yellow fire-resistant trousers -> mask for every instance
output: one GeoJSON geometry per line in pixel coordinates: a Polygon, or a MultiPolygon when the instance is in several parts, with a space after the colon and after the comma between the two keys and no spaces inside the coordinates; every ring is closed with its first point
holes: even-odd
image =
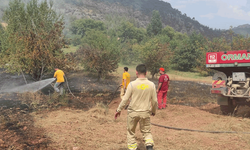
{"type": "Polygon", "coordinates": [[[127,125],[127,135],[128,149],[131,150],[136,150],[137,148],[137,143],[135,137],[135,133],[136,127],[139,121],[140,129],[140,130],[143,136],[144,141],[146,146],[152,146],[154,145],[153,138],[151,133],[150,114],[147,112],[132,112],[128,114],[127,125]]]}

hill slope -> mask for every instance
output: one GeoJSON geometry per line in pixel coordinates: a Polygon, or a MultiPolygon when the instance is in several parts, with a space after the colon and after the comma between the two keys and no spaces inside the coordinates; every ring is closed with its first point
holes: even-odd
{"type": "MultiPolygon", "coordinates": [[[[173,27],[176,31],[189,34],[195,31],[196,32],[206,36],[210,38],[219,37],[223,35],[227,35],[229,31],[221,30],[214,30],[208,27],[201,24],[194,18],[190,18],[187,14],[183,14],[177,9],[172,8],[170,3],[157,0],[106,0],[55,0],[55,9],[64,15],[66,20],[66,25],[70,23],[70,18],[90,18],[98,20],[105,20],[107,16],[124,16],[131,19],[136,20],[138,27],[146,27],[150,21],[152,12],[154,10],[158,10],[162,18],[162,22],[164,27],[168,25],[169,26],[173,27]]],[[[2,0],[3,2],[0,7],[0,16],[8,4],[6,0],[2,0]]]]}
{"type": "Polygon", "coordinates": [[[245,25],[241,25],[232,29],[236,34],[244,35],[245,37],[249,37],[250,33],[250,25],[248,24],[243,24],[245,25]]]}
{"type": "Polygon", "coordinates": [[[173,27],[176,31],[189,34],[195,31],[196,32],[211,38],[215,37],[219,37],[226,34],[227,31],[215,30],[201,24],[193,18],[192,19],[185,14],[182,14],[179,10],[172,8],[170,3],[165,2],[157,0],[135,0],[137,1],[131,0],[92,0],[78,1],[74,0],[68,1],[70,0],[64,0],[64,3],[61,3],[61,5],[57,5],[57,9],[59,9],[64,15],[68,17],[73,16],[79,18],[91,18],[100,20],[104,20],[107,15],[114,14],[126,16],[134,19],[138,22],[138,26],[142,27],[146,27],[150,21],[152,12],[154,10],[158,10],[162,18],[163,27],[167,25],[173,27]]]}

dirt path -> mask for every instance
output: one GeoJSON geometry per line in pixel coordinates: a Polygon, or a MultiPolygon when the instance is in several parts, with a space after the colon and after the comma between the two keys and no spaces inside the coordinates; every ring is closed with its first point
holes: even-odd
{"type": "MultiPolygon", "coordinates": [[[[217,104],[208,104],[199,108],[177,105],[168,105],[167,109],[157,111],[156,116],[151,118],[152,123],[168,126],[188,129],[212,131],[235,131],[240,133],[235,134],[222,133],[218,134],[183,131],[163,128],[155,126],[152,126],[152,133],[154,137],[155,145],[155,150],[164,150],[169,149],[173,150],[178,149],[188,150],[201,149],[213,149],[217,150],[226,149],[239,150],[246,149],[250,149],[250,141],[249,143],[250,134],[244,134],[240,132],[250,132],[250,118],[239,117],[246,112],[242,112],[238,117],[224,116],[221,115],[217,104]]],[[[96,150],[126,150],[126,117],[127,115],[125,110],[122,111],[120,118],[114,121],[114,113],[120,101],[117,97],[110,105],[108,109],[100,105],[90,109],[89,111],[70,109],[59,110],[37,115],[34,113],[33,115],[35,119],[35,126],[39,128],[43,128],[52,141],[48,146],[53,149],[96,150]]],[[[140,150],[145,150],[141,136],[138,127],[136,135],[140,150]]]]}

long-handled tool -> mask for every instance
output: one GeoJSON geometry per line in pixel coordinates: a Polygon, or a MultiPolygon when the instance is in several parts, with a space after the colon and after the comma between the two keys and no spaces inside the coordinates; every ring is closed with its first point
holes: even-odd
{"type": "Polygon", "coordinates": [[[111,100],[106,104],[109,105],[111,103],[113,99],[115,94],[121,86],[122,85],[119,85],[116,90],[112,95],[112,96],[111,100]]]}

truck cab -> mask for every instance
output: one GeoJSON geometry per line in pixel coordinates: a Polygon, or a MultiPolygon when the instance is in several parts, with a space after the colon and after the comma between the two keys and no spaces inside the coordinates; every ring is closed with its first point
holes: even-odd
{"type": "Polygon", "coordinates": [[[249,84],[250,78],[250,50],[239,50],[235,51],[210,52],[206,53],[206,67],[217,71],[212,78],[212,86],[210,92],[218,95],[217,102],[220,106],[221,110],[223,114],[234,114],[237,110],[237,106],[246,105],[250,106],[250,88],[249,84]]]}

